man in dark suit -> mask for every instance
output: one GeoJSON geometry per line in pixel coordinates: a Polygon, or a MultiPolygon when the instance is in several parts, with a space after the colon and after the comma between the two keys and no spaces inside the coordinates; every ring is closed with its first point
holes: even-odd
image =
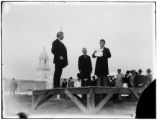
{"type": "Polygon", "coordinates": [[[112,57],[111,56],[110,50],[109,49],[105,47],[105,41],[106,40],[102,39],[100,41],[100,49],[94,51],[93,55],[91,56],[94,58],[96,58],[97,56],[95,71],[95,75],[97,75],[97,86],[107,86],[107,79],[108,81],[107,77],[108,73],[109,75],[108,64],[108,58],[112,57]]]}
{"type": "Polygon", "coordinates": [[[78,60],[78,68],[82,77],[82,81],[81,82],[82,86],[89,86],[90,85],[91,77],[92,69],[92,65],[90,56],[87,55],[87,49],[85,48],[82,49],[83,55],[80,56],[78,60]]]}
{"type": "Polygon", "coordinates": [[[53,61],[55,65],[54,79],[53,83],[54,81],[54,88],[59,88],[60,86],[60,79],[62,72],[63,68],[65,68],[68,64],[67,54],[67,50],[65,46],[62,42],[62,41],[64,38],[64,33],[62,32],[58,32],[57,35],[57,39],[52,43],[52,47],[51,51],[53,55],[54,53],[54,61],[53,61]]]}

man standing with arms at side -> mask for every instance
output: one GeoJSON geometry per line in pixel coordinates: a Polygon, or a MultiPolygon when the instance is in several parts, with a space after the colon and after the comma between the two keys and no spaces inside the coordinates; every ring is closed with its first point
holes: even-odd
{"type": "Polygon", "coordinates": [[[53,55],[54,53],[54,61],[53,61],[55,65],[54,78],[53,76],[54,81],[53,79],[53,84],[54,88],[59,88],[60,86],[60,79],[62,72],[63,68],[65,68],[68,64],[67,54],[67,50],[65,46],[62,41],[64,38],[64,33],[62,32],[58,32],[57,35],[57,39],[52,43],[52,47],[51,51],[53,55]]]}
{"type": "Polygon", "coordinates": [[[102,39],[100,41],[100,49],[94,51],[93,55],[91,56],[94,58],[96,58],[97,56],[95,71],[95,75],[97,75],[97,86],[107,86],[107,75],[109,74],[108,65],[108,58],[112,57],[111,56],[110,50],[109,49],[105,47],[105,41],[106,40],[102,39]]]}
{"type": "Polygon", "coordinates": [[[82,87],[87,86],[89,86],[91,81],[92,66],[91,60],[90,56],[87,55],[87,49],[85,48],[82,49],[83,55],[80,56],[78,60],[78,68],[82,77],[80,78],[82,79],[81,84],[82,87]]]}

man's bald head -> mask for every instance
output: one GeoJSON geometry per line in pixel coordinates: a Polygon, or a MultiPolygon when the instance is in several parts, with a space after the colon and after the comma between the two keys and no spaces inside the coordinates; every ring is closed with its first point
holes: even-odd
{"type": "Polygon", "coordinates": [[[61,40],[65,39],[64,38],[64,33],[61,31],[57,33],[57,38],[59,38],[61,40]]]}
{"type": "Polygon", "coordinates": [[[83,54],[85,54],[86,56],[87,52],[87,48],[83,48],[82,50],[83,54]]]}

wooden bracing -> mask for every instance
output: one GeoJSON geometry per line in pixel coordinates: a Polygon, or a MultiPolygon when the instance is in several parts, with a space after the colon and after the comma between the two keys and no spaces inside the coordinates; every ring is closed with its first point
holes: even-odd
{"type": "Polygon", "coordinates": [[[33,91],[32,100],[32,105],[33,109],[37,109],[37,108],[48,100],[55,95],[62,94],[66,94],[75,104],[81,111],[88,114],[95,113],[99,112],[103,107],[110,99],[114,94],[133,94],[138,100],[139,98],[139,91],[143,92],[144,88],[123,88],[105,87],[83,87],[85,88],[79,87],[81,88],[66,88],[68,89],[58,88],[54,89],[40,90],[33,91]],[[97,94],[106,94],[106,96],[102,99],[100,101],[96,106],[95,103],[95,95],[97,94]],[[81,98],[76,94],[87,94],[87,98],[86,105],[83,101],[82,98],[81,98]]]}

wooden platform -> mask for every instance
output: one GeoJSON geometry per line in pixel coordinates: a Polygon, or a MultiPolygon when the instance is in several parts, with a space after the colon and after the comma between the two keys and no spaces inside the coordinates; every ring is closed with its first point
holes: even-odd
{"type": "Polygon", "coordinates": [[[78,88],[65,88],[67,89],[59,88],[54,89],[38,90],[32,91],[32,107],[33,109],[37,109],[37,108],[48,100],[55,95],[57,95],[66,94],[80,109],[82,111],[85,113],[95,113],[99,111],[109,100],[114,94],[130,94],[134,96],[138,99],[139,99],[139,95],[141,94],[144,89],[145,88],[124,88],[106,87],[82,87],[78,88]],[[95,95],[97,95],[98,94],[105,94],[105,97],[101,99],[99,103],[96,106],[95,101],[95,95]],[[87,95],[87,99],[85,99],[86,101],[78,96],[78,94],[85,94],[87,95]],[[86,104],[83,103],[86,102],[86,104]]]}

